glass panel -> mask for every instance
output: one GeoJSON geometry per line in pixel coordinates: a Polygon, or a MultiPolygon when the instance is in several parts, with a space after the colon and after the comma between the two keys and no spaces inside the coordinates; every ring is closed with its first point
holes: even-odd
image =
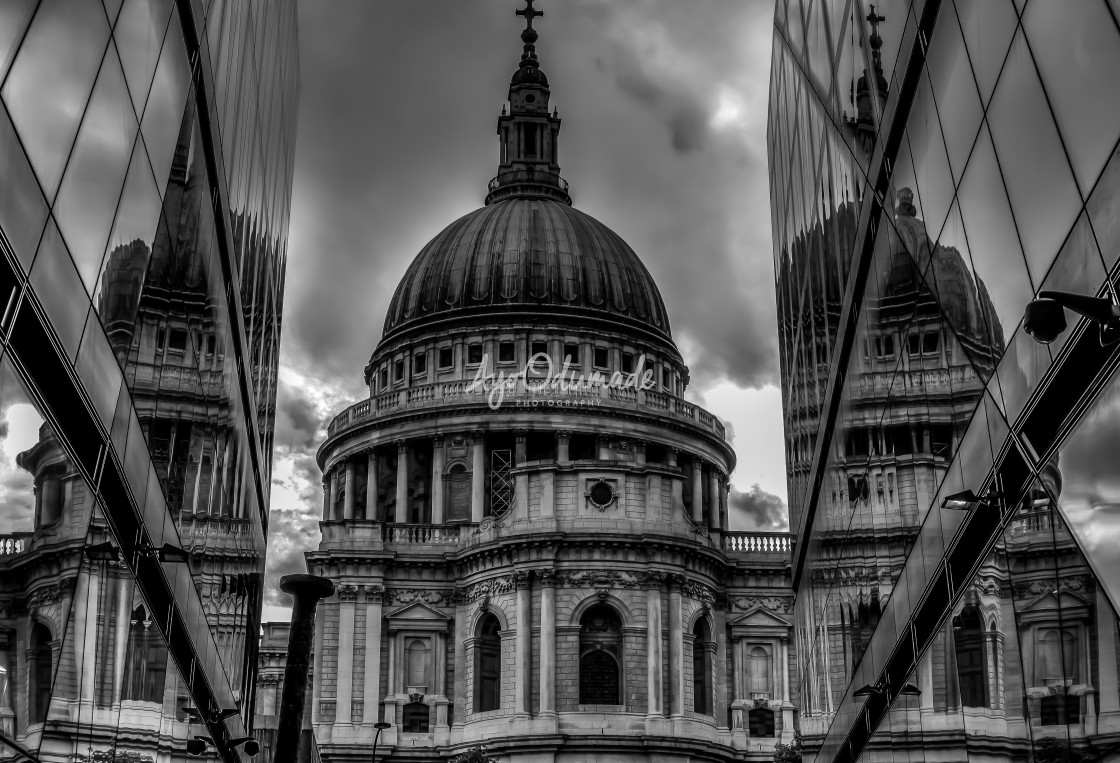
{"type": "Polygon", "coordinates": [[[959,180],[981,122],[982,109],[969,62],[965,54],[961,31],[953,13],[947,11],[938,25],[929,49],[926,65],[935,99],[953,176],[959,180]]]}
{"type": "Polygon", "coordinates": [[[1081,201],[1023,36],[1019,33],[1012,45],[1007,64],[991,103],[988,117],[996,152],[1003,175],[1033,283],[1039,284],[1072,224],[1081,201]]]}
{"type": "Polygon", "coordinates": [[[53,198],[88,99],[108,39],[109,29],[104,10],[99,4],[81,0],[60,0],[42,4],[30,28],[1,92],[33,165],[49,199],[53,198]]]}
{"type": "Polygon", "coordinates": [[[22,36],[29,18],[36,5],[37,0],[11,0],[0,5],[0,82],[6,72],[22,36]]]}
{"type": "Polygon", "coordinates": [[[982,101],[986,105],[991,97],[1017,25],[1016,13],[1009,0],[955,0],[954,4],[962,31],[969,58],[982,101]]]}
{"type": "Polygon", "coordinates": [[[1023,14],[1023,25],[1031,43],[1031,47],[1082,192],[1088,194],[1120,134],[1120,102],[1113,98],[1101,98],[1098,94],[1110,91],[1115,85],[1115,72],[1120,70],[1120,33],[1103,2],[1080,3],[1074,12],[1058,4],[1039,2],[1030,5],[1023,14]]]}
{"type": "Polygon", "coordinates": [[[0,186],[0,223],[20,262],[25,270],[30,268],[41,235],[48,210],[34,175],[17,137],[6,110],[0,108],[0,176],[4,179],[0,186]]]}
{"type": "Polygon", "coordinates": [[[55,217],[64,235],[86,288],[92,293],[99,272],[107,238],[124,180],[137,129],[137,124],[114,49],[110,47],[98,78],[55,204],[55,217]]]}
{"type": "Polygon", "coordinates": [[[1110,270],[1120,254],[1120,157],[1120,151],[1113,154],[1101,178],[1086,205],[1102,256],[1106,270],[1110,270]]]}
{"type": "Polygon", "coordinates": [[[958,193],[958,207],[967,235],[973,266],[995,311],[988,320],[995,345],[1004,344],[1021,320],[1023,309],[1034,293],[1028,274],[989,132],[986,125],[980,134],[958,193]]]}
{"type": "Polygon", "coordinates": [[[1120,479],[1116,467],[1116,455],[1120,442],[1120,377],[1114,376],[1108,388],[1098,397],[1061,450],[1054,469],[1059,478],[1056,484],[1060,491],[1059,508],[1114,607],[1120,602],[1120,479]]]}
{"type": "MultiPolygon", "coordinates": [[[[120,56],[128,86],[137,114],[144,113],[156,63],[164,38],[172,6],[172,0],[127,0],[122,8],[113,33],[120,56]]],[[[178,40],[172,36],[171,41],[177,45],[178,40]]]]}
{"type": "Polygon", "coordinates": [[[86,390],[90,395],[99,418],[107,431],[111,429],[113,416],[123,379],[117,360],[94,311],[90,311],[77,358],[75,370],[84,383],[86,390]]]}
{"type": "Polygon", "coordinates": [[[66,356],[73,362],[89,308],[89,300],[53,218],[48,221],[30,276],[30,281],[39,300],[43,304],[50,323],[61,341],[66,356]]]}
{"type": "Polygon", "coordinates": [[[189,69],[186,59],[185,47],[179,41],[180,32],[177,11],[173,16],[168,29],[168,44],[164,44],[156,69],[150,95],[141,120],[141,128],[157,184],[162,188],[169,180],[169,174],[173,159],[173,152],[177,142],[185,142],[180,134],[180,129],[188,129],[193,121],[184,117],[184,109],[188,102],[189,80],[189,69]]]}
{"type": "Polygon", "coordinates": [[[935,238],[947,215],[953,198],[954,184],[928,78],[923,76],[920,81],[919,87],[907,126],[908,137],[922,210],[930,237],[935,238]]]}

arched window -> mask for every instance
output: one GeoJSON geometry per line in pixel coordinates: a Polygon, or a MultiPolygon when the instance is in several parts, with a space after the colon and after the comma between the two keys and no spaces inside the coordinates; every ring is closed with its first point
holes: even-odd
{"type": "Polygon", "coordinates": [[[693,628],[693,673],[694,695],[694,711],[701,714],[708,715],[713,715],[712,696],[712,661],[715,645],[712,641],[709,629],[705,620],[701,617],[693,628]]]}
{"type": "Polygon", "coordinates": [[[151,702],[163,702],[167,655],[167,647],[142,604],[134,610],[131,617],[126,682],[123,693],[123,699],[151,702]]]}
{"type": "Polygon", "coordinates": [[[1075,684],[1080,682],[1077,667],[1076,635],[1070,630],[1051,629],[1043,632],[1039,637],[1035,687],[1058,683],[1063,684],[1075,684]]]}
{"type": "Polygon", "coordinates": [[[412,702],[404,706],[402,724],[404,732],[411,733],[428,733],[429,729],[430,712],[428,704],[420,702],[412,702]]]}
{"type": "Polygon", "coordinates": [[[612,608],[603,604],[596,604],[587,610],[580,620],[580,683],[579,704],[621,705],[621,620],[612,608]]]}
{"type": "Polygon", "coordinates": [[[753,738],[756,737],[775,737],[775,715],[773,711],[767,708],[753,708],[748,713],[749,736],[753,738]]]}
{"type": "Polygon", "coordinates": [[[763,647],[757,646],[751,649],[748,660],[750,677],[749,684],[751,693],[769,694],[772,690],[771,685],[772,663],[770,653],[763,647]]]}
{"type": "Polygon", "coordinates": [[[29,723],[43,723],[46,719],[51,696],[53,671],[50,629],[41,623],[37,623],[32,627],[30,638],[31,665],[29,665],[30,690],[29,701],[29,723]]]}
{"type": "Polygon", "coordinates": [[[425,690],[427,686],[428,667],[430,650],[426,641],[417,639],[409,643],[406,653],[406,684],[409,690],[425,690]]]}
{"type": "Polygon", "coordinates": [[[501,658],[500,623],[493,614],[488,614],[480,621],[477,632],[475,659],[474,707],[476,712],[492,711],[500,708],[500,678],[501,658]]]}
{"type": "Polygon", "coordinates": [[[987,654],[983,621],[979,609],[974,604],[964,607],[959,615],[953,619],[953,633],[961,703],[963,707],[989,708],[989,694],[987,654]]]}

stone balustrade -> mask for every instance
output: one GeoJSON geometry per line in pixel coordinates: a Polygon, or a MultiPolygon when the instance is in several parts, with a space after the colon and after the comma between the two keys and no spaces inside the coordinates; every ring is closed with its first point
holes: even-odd
{"type": "MultiPolygon", "coordinates": [[[[681,398],[655,391],[641,391],[604,386],[590,391],[559,390],[533,391],[520,382],[516,388],[506,391],[501,406],[530,406],[536,409],[546,408],[586,410],[590,407],[602,407],[629,410],[645,411],[676,420],[686,420],[725,439],[725,427],[716,416],[681,398]]],[[[470,381],[454,381],[415,386],[380,394],[352,405],[334,417],[328,427],[328,437],[360,423],[401,412],[452,404],[488,405],[488,395],[481,389],[468,389],[470,381]]]]}
{"type": "Polygon", "coordinates": [[[967,389],[980,389],[984,384],[970,364],[947,368],[913,369],[907,370],[903,369],[871,373],[860,373],[858,379],[858,397],[905,396],[925,396],[932,392],[959,393],[967,389]]]}
{"type": "Polygon", "coordinates": [[[721,540],[722,550],[726,552],[739,553],[775,553],[790,554],[793,544],[793,536],[788,533],[776,533],[727,531],[722,534],[721,540]]]}
{"type": "Polygon", "coordinates": [[[433,546],[442,545],[458,545],[460,541],[460,531],[459,526],[450,526],[426,524],[383,524],[382,529],[382,540],[386,543],[433,546]]]}
{"type": "Polygon", "coordinates": [[[28,549],[33,532],[17,532],[0,535],[0,556],[18,554],[28,549]]]}

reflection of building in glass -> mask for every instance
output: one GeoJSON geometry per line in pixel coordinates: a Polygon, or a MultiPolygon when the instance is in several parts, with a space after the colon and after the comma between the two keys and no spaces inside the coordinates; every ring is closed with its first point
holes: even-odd
{"type": "MultiPolygon", "coordinates": [[[[276,369],[297,77],[294,6],[176,5],[127,0],[121,4],[51,2],[13,5],[0,11],[3,28],[15,31],[0,44],[0,147],[9,193],[0,195],[0,300],[6,304],[0,386],[6,516],[19,523],[0,539],[0,732],[45,760],[185,759],[188,739],[211,736],[225,761],[243,756],[228,743],[252,730],[276,369]]],[[[15,754],[0,742],[0,757],[15,754]]]]}
{"type": "Polygon", "coordinates": [[[730,532],[727,523],[727,488],[735,457],[719,420],[681,397],[689,376],[669,330],[666,308],[650,275],[628,245],[605,225],[573,208],[556,157],[560,124],[529,28],[522,33],[524,51],[499,122],[500,162],[484,207],[450,224],[414,259],[389,306],[385,331],[365,370],[370,396],[335,416],[318,455],[324,474],[323,543],[306,557],[310,571],[334,578],[339,592],[319,605],[311,703],[315,737],[323,758],[365,758],[380,720],[393,724],[380,738],[381,755],[443,757],[482,742],[490,753],[511,760],[591,760],[604,753],[619,761],[768,759],[776,741],[793,738],[788,534],[730,532]],[[490,407],[485,389],[470,389],[476,374],[518,374],[535,355],[541,362],[490,407]],[[645,379],[641,386],[572,385],[573,375],[611,377],[645,379]],[[544,360],[569,363],[565,386],[548,386],[544,360]]]}
{"type": "Polygon", "coordinates": [[[1013,2],[826,3],[814,1],[777,6],[768,134],[791,517],[798,534],[793,563],[800,729],[817,760],[893,759],[984,760],[1110,760],[1120,745],[1116,602],[1120,600],[1120,524],[1113,519],[1120,492],[1114,458],[1118,419],[1114,347],[1103,347],[1094,328],[1073,327],[1047,348],[1021,331],[1022,309],[1040,288],[1108,295],[1118,246],[1115,199],[1120,108],[1097,109],[1094,93],[1120,65],[1120,34],[1114,10],[1104,3],[1059,9],[1036,3],[1019,14],[1013,2]]]}

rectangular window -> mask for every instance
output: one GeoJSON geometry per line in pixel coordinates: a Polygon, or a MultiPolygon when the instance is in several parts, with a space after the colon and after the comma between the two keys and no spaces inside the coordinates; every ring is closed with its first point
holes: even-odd
{"type": "Polygon", "coordinates": [[[609,363],[609,354],[607,348],[599,347],[594,347],[593,361],[594,365],[599,368],[607,368],[609,363]]]}
{"type": "Polygon", "coordinates": [[[481,344],[473,344],[468,345],[467,360],[468,365],[473,365],[480,364],[482,361],[483,349],[481,344]]]}
{"type": "Polygon", "coordinates": [[[940,334],[936,332],[928,332],[922,335],[922,350],[923,354],[935,354],[939,351],[940,341],[939,343],[940,334]]]}
{"type": "Polygon", "coordinates": [[[425,352],[421,351],[416,353],[413,358],[413,373],[419,376],[426,375],[426,363],[427,357],[425,352]]]}
{"type": "Polygon", "coordinates": [[[404,363],[403,359],[399,359],[394,362],[393,369],[393,373],[394,381],[401,381],[404,377],[404,363]]]}
{"type": "Polygon", "coordinates": [[[388,386],[388,367],[383,367],[380,371],[380,388],[383,389],[388,386]]]}
{"type": "Polygon", "coordinates": [[[565,343],[563,346],[563,353],[565,361],[570,357],[570,366],[577,369],[580,365],[580,349],[578,344],[574,343],[565,343]]]}
{"type": "Polygon", "coordinates": [[[911,334],[907,336],[907,348],[909,356],[915,356],[920,353],[921,337],[919,334],[911,334]]]}
{"type": "Polygon", "coordinates": [[[664,389],[672,391],[672,373],[670,369],[662,367],[661,384],[664,389]]]}
{"type": "Polygon", "coordinates": [[[498,352],[499,357],[498,360],[502,363],[511,363],[515,361],[515,346],[514,342],[500,342],[498,352]]]}
{"type": "Polygon", "coordinates": [[[454,362],[453,357],[453,347],[443,347],[439,349],[439,355],[438,360],[439,364],[439,368],[444,369],[452,367],[454,362]]]}
{"type": "Polygon", "coordinates": [[[158,353],[162,351],[164,347],[165,341],[165,331],[163,327],[158,327],[156,331],[156,352],[158,353]]]}
{"type": "Polygon", "coordinates": [[[875,338],[875,343],[876,357],[881,358],[891,358],[895,357],[894,339],[893,335],[884,335],[875,338]]]}
{"type": "Polygon", "coordinates": [[[213,335],[208,335],[206,342],[206,354],[210,356],[214,355],[215,351],[216,341],[216,337],[213,335]]]}
{"type": "Polygon", "coordinates": [[[531,344],[531,350],[530,355],[532,356],[540,354],[548,356],[548,344],[544,341],[533,341],[531,344]]]}
{"type": "Polygon", "coordinates": [[[621,367],[622,373],[632,373],[634,368],[634,362],[635,358],[633,353],[624,352],[622,355],[621,367]]]}
{"type": "Polygon", "coordinates": [[[187,335],[186,331],[179,329],[171,329],[168,336],[168,350],[176,352],[185,352],[187,341],[187,335]]]}

